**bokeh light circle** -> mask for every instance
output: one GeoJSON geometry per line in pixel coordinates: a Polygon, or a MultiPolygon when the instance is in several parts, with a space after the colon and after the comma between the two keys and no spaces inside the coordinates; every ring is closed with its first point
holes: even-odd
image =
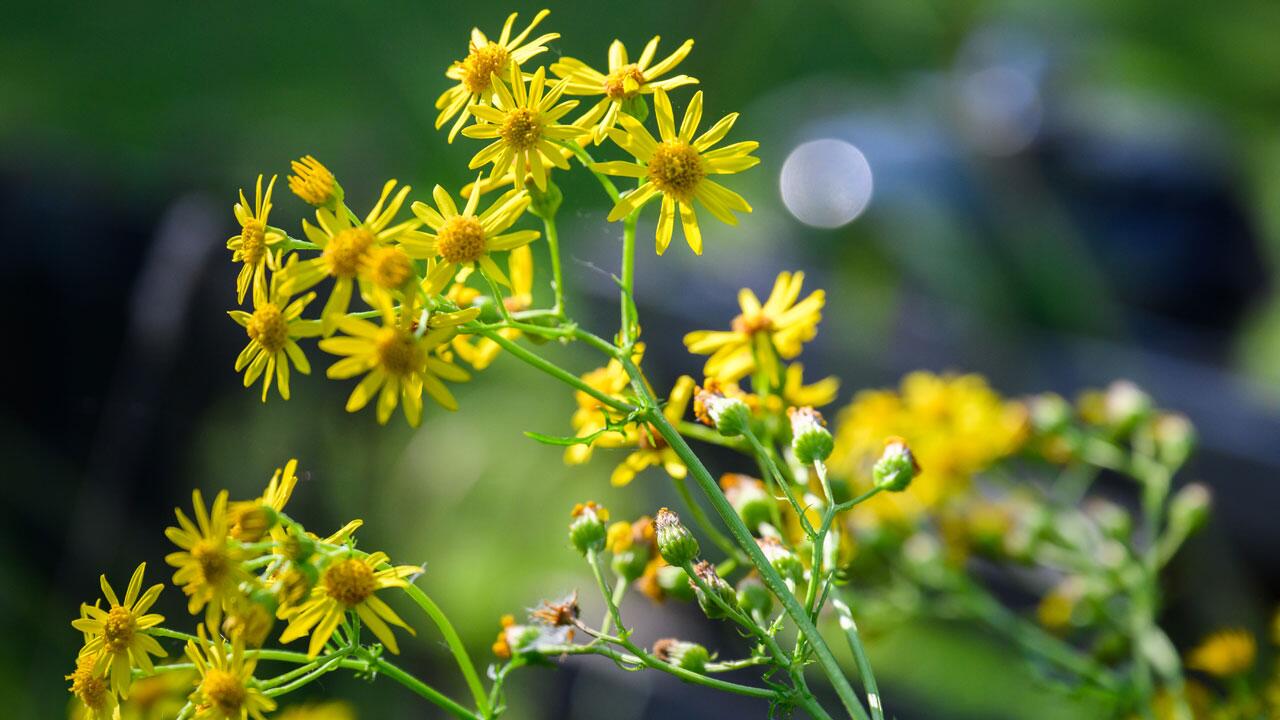
{"type": "Polygon", "coordinates": [[[807,225],[823,228],[836,228],[847,224],[857,218],[866,208],[871,198],[873,186],[871,167],[862,152],[852,144],[839,139],[827,138],[806,142],[796,147],[785,160],[780,174],[780,187],[783,203],[794,218],[807,225]]]}

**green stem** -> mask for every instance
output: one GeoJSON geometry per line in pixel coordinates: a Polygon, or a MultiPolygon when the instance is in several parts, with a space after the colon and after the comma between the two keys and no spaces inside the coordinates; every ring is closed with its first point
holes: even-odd
{"type": "Polygon", "coordinates": [[[761,442],[748,427],[743,433],[759,459],[766,468],[791,505],[806,535],[812,539],[816,537],[816,531],[808,520],[806,510],[795,497],[788,481],[782,474],[771,453],[769,453],[761,442]]]}
{"type": "Polygon", "coordinates": [[[572,374],[492,330],[480,329],[477,333],[492,340],[512,355],[539,370],[585,393],[605,405],[623,413],[629,413],[635,410],[633,406],[599,391],[572,374]]]}
{"type": "Polygon", "coordinates": [[[312,682],[322,676],[338,668],[341,664],[349,650],[344,650],[328,658],[320,660],[274,679],[272,679],[283,683],[268,682],[268,686],[263,693],[269,697],[274,697],[285,694],[300,688],[312,682]]]}
{"type": "Polygon", "coordinates": [[[428,615],[440,631],[464,676],[478,708],[482,715],[488,715],[490,711],[487,695],[466,649],[452,624],[432,599],[416,585],[410,584],[405,589],[406,594],[428,615]]]}
{"type": "MultiPolygon", "coordinates": [[[[367,660],[367,667],[389,677],[448,712],[455,717],[465,720],[484,720],[489,714],[488,709],[481,714],[476,714],[403,670],[380,657],[367,660]]],[[[484,707],[488,708],[488,701],[487,696],[484,700],[484,707]]]]}
{"type": "Polygon", "coordinates": [[[728,438],[720,434],[714,429],[702,424],[685,421],[680,421],[677,428],[685,436],[704,442],[736,450],[745,454],[750,454],[750,448],[736,438],[728,438]]]}
{"type": "Polygon", "coordinates": [[[555,315],[562,320],[565,318],[564,288],[562,273],[561,255],[557,228],[554,217],[544,217],[543,221],[551,262],[553,278],[554,306],[555,315]]]}
{"type": "Polygon", "coordinates": [[[840,597],[832,597],[832,604],[838,614],[840,626],[845,632],[867,695],[867,701],[874,720],[884,720],[882,702],[870,663],[866,653],[850,608],[840,597]]]}
{"type": "Polygon", "coordinates": [[[724,535],[713,525],[703,509],[692,496],[685,480],[672,478],[672,482],[692,516],[695,522],[722,551],[726,553],[727,557],[745,560],[745,558],[731,539],[724,535]]]}
{"type": "Polygon", "coordinates": [[[620,306],[621,310],[621,334],[623,348],[630,348],[634,342],[637,331],[638,314],[634,300],[635,251],[636,241],[636,232],[639,210],[637,209],[624,219],[621,290],[620,306]]]}

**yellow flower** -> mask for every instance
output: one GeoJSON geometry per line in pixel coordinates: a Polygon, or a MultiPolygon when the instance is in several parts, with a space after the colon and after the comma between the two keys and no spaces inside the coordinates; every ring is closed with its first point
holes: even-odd
{"type": "Polygon", "coordinates": [[[241,232],[227,240],[226,248],[233,251],[233,261],[244,262],[237,278],[237,302],[242,303],[251,282],[256,292],[265,291],[266,269],[278,270],[281,252],[273,252],[272,248],[284,242],[285,234],[268,226],[268,217],[272,207],[271,196],[277,178],[273,176],[264,195],[262,188],[263,175],[258,175],[254,203],[251,210],[243,191],[240,191],[240,199],[233,209],[234,214],[241,227],[241,232]]]}
{"type": "MultiPolygon", "coordinates": [[[[100,578],[101,589],[109,606],[107,610],[85,604],[81,606],[82,618],[72,622],[72,626],[84,633],[89,639],[80,652],[80,656],[94,659],[93,674],[105,673],[109,680],[111,693],[122,698],[128,698],[132,669],[135,665],[148,674],[154,674],[154,666],[149,656],[166,657],[165,651],[147,631],[164,621],[163,616],[146,612],[155,602],[163,588],[162,584],[153,585],[144,592],[141,590],[145,566],[143,562],[137,567],[130,580],[122,603],[103,574],[100,578]]],[[[86,707],[91,707],[89,700],[95,699],[100,688],[80,677],[86,707]]]]}
{"type": "Polygon", "coordinates": [[[660,256],[671,243],[677,209],[687,242],[696,255],[702,253],[702,239],[693,203],[694,198],[715,217],[730,225],[738,223],[732,211],[751,212],[751,207],[740,195],[709,179],[709,175],[737,173],[756,165],[760,160],[748,154],[759,146],[755,141],[734,143],[715,150],[710,149],[727,134],[736,120],[736,112],[724,117],[705,133],[695,138],[702,114],[703,94],[699,90],[690,101],[678,134],[671,105],[664,89],[656,88],[654,93],[656,114],[661,141],[657,140],[633,117],[623,114],[617,118],[625,131],[614,128],[608,130],[609,137],[639,162],[615,161],[592,164],[595,170],[608,174],[643,179],[638,187],[621,198],[608,216],[608,221],[618,221],[628,216],[658,194],[663,195],[656,237],[656,251],[660,256]]]}
{"type": "Polygon", "coordinates": [[[601,142],[610,128],[614,127],[625,102],[643,94],[653,94],[657,89],[668,90],[699,82],[686,74],[658,80],[688,56],[694,44],[692,39],[686,40],[676,51],[657,63],[653,63],[660,37],[655,36],[645,47],[637,61],[629,62],[627,51],[622,42],[616,39],[611,43],[608,53],[608,71],[604,73],[595,70],[580,60],[565,56],[550,66],[551,71],[560,77],[571,81],[565,92],[570,95],[604,95],[603,99],[586,113],[587,123],[593,125],[593,138],[596,145],[601,142]]]}
{"type": "Polygon", "coordinates": [[[414,566],[397,566],[379,570],[377,566],[388,563],[387,554],[379,552],[361,558],[354,555],[332,560],[311,592],[309,599],[293,611],[289,618],[289,625],[279,640],[285,644],[311,633],[308,655],[314,658],[330,639],[348,611],[354,611],[363,622],[391,652],[398,654],[398,644],[387,623],[415,632],[384,602],[375,595],[375,591],[388,588],[406,588],[408,584],[405,579],[420,572],[421,568],[414,566]]]}
{"type": "MultiPolygon", "coordinates": [[[[637,474],[651,466],[660,466],[673,478],[679,480],[687,476],[687,468],[678,455],[654,428],[646,425],[628,427],[627,438],[628,444],[636,447],[614,470],[610,477],[613,486],[623,486],[629,484],[637,474]]],[[[695,382],[690,376],[681,376],[676,382],[663,409],[663,413],[667,420],[674,424],[679,423],[688,408],[695,382]]]]}
{"type": "Polygon", "coordinates": [[[281,271],[288,293],[306,291],[329,276],[336,281],[321,314],[322,328],[326,336],[332,333],[341,317],[347,312],[356,278],[368,278],[371,250],[399,239],[419,225],[416,219],[393,225],[392,220],[399,211],[410,188],[405,186],[388,202],[389,197],[397,182],[390,179],[384,186],[379,200],[363,221],[353,225],[346,212],[334,212],[326,206],[317,210],[317,226],[303,220],[303,230],[309,240],[322,249],[320,255],[312,259],[290,264],[281,271]]]}
{"type": "Polygon", "coordinates": [[[493,83],[493,75],[501,76],[511,64],[522,65],[531,58],[547,50],[546,43],[560,37],[558,33],[548,33],[526,42],[532,31],[551,11],[544,9],[539,12],[525,30],[513,37],[511,32],[518,13],[512,13],[507,19],[497,42],[491,42],[477,27],[472,30],[468,57],[454,63],[445,71],[448,78],[458,81],[457,85],[445,91],[437,100],[435,106],[440,112],[435,122],[437,130],[452,117],[459,115],[448,136],[449,142],[453,141],[458,132],[472,114],[470,105],[489,103],[501,82],[493,83]]]}
{"type": "Polygon", "coordinates": [[[105,678],[101,677],[96,669],[97,658],[92,655],[82,655],[77,658],[76,669],[64,678],[73,682],[69,690],[79,702],[82,711],[78,716],[83,720],[114,720],[118,717],[117,712],[118,701],[115,695],[110,691],[105,678]]]}
{"type": "MultiPolygon", "coordinates": [[[[589,461],[594,445],[617,447],[625,444],[625,438],[614,432],[603,433],[605,428],[622,419],[617,412],[588,393],[579,390],[574,393],[577,407],[572,417],[571,422],[578,438],[586,438],[594,435],[598,436],[593,442],[573,445],[566,449],[564,459],[567,464],[581,464],[589,461]]],[[[587,385],[605,395],[620,398],[630,385],[630,379],[622,363],[616,359],[611,359],[606,365],[583,374],[581,378],[587,385]]],[[[645,350],[645,345],[637,342],[633,351],[633,362],[639,365],[645,350]]]]}
{"type": "Polygon", "coordinates": [[[511,89],[500,83],[494,74],[495,102],[493,106],[473,105],[469,109],[477,117],[477,123],[461,131],[468,137],[493,141],[472,158],[469,166],[472,170],[493,163],[491,178],[499,178],[513,171],[514,181],[522,184],[528,176],[540,190],[546,190],[549,165],[568,170],[568,162],[553,141],[567,141],[579,136],[584,132],[579,126],[559,124],[559,120],[579,103],[575,100],[558,103],[569,82],[563,79],[549,90],[545,89],[545,68],[539,68],[531,78],[527,90],[517,65],[512,63],[509,75],[511,89]]]}
{"type": "Polygon", "coordinates": [[[321,350],[343,357],[328,368],[326,375],[332,379],[347,379],[363,373],[364,377],[349,396],[346,406],[347,412],[358,412],[377,395],[376,411],[378,422],[385,425],[398,403],[402,403],[404,416],[410,425],[415,427],[421,422],[423,390],[445,409],[457,410],[457,401],[441,379],[462,383],[470,378],[467,372],[439,357],[436,351],[447,344],[456,331],[455,326],[477,317],[478,307],[452,314],[442,313],[431,316],[426,332],[418,334],[411,313],[402,313],[398,321],[387,307],[383,312],[382,327],[361,318],[348,316],[341,319],[339,327],[345,334],[320,341],[321,350]]]}
{"type": "Polygon", "coordinates": [[[234,545],[229,535],[229,518],[227,510],[227,491],[222,491],[216,496],[211,508],[207,508],[199,490],[194,490],[192,494],[195,524],[179,509],[174,509],[179,526],[166,528],[165,536],[182,550],[167,555],[164,561],[178,569],[173,576],[174,584],[183,586],[184,593],[189,596],[188,611],[194,615],[202,609],[206,610],[206,622],[212,630],[219,627],[223,609],[240,596],[240,582],[250,579],[240,562],[245,559],[243,551],[234,545]]]}
{"type": "Polygon", "coordinates": [[[287,288],[278,275],[272,281],[270,291],[261,291],[255,286],[253,297],[255,310],[251,313],[239,310],[228,311],[229,316],[245,329],[249,342],[236,359],[235,372],[244,371],[244,387],[249,387],[261,376],[263,380],[262,401],[266,402],[271,384],[274,378],[281,398],[288,400],[290,396],[290,363],[304,375],[310,373],[310,366],[305,354],[295,339],[319,335],[322,329],[319,322],[301,319],[302,310],[315,298],[315,293],[311,292],[292,300],[287,288]]]}
{"type": "Polygon", "coordinates": [[[327,207],[334,211],[344,198],[344,192],[332,173],[313,156],[308,155],[298,160],[292,161],[291,168],[295,175],[290,175],[288,179],[290,190],[300,198],[314,207],[327,207]]]}
{"type": "Polygon", "coordinates": [[[1256,644],[1252,634],[1241,629],[1229,629],[1216,632],[1206,638],[1187,655],[1187,668],[1201,671],[1222,678],[1226,678],[1241,674],[1249,670],[1253,665],[1256,653],[1256,644]]]}
{"type": "Polygon", "coordinates": [[[416,232],[402,240],[402,247],[414,258],[441,258],[446,267],[439,269],[451,275],[456,268],[477,266],[493,280],[509,287],[511,282],[492,258],[491,253],[524,247],[541,235],[532,229],[505,233],[521,216],[530,204],[530,196],[523,190],[513,190],[503,194],[483,212],[477,213],[481,193],[472,191],[461,213],[447,191],[438,184],[433,190],[436,209],[420,201],[413,203],[412,211],[432,232],[416,232]]]}
{"type": "Polygon", "coordinates": [[[351,705],[340,701],[327,701],[318,703],[310,703],[289,706],[274,716],[274,720],[356,720],[356,715],[351,705]]]}
{"type": "Polygon", "coordinates": [[[274,711],[278,704],[262,692],[253,676],[257,660],[253,657],[246,657],[243,641],[235,640],[230,647],[218,636],[212,642],[205,638],[204,628],[200,626],[198,641],[189,640],[185,651],[200,675],[199,683],[189,699],[195,708],[195,720],[245,720],[250,717],[256,720],[265,720],[264,712],[274,711]]]}
{"type": "Polygon", "coordinates": [[[833,375],[808,385],[804,385],[803,366],[799,363],[792,363],[787,367],[781,392],[782,399],[787,406],[820,408],[835,401],[841,380],[833,375]]]}
{"type": "Polygon", "coordinates": [[[296,473],[298,460],[290,458],[283,469],[276,468],[262,496],[254,500],[233,502],[229,505],[230,535],[236,539],[246,542],[257,542],[269,529],[275,542],[284,542],[286,535],[284,529],[279,526],[270,515],[281,511],[290,499],[298,479],[296,473]]]}
{"type": "Polygon", "coordinates": [[[691,354],[710,354],[704,369],[705,375],[727,383],[733,383],[756,370],[758,362],[771,379],[776,379],[778,371],[776,357],[791,359],[799,355],[804,343],[815,338],[825,302],[825,292],[820,288],[798,302],[804,278],[804,272],[781,272],[769,296],[763,306],[751,289],[742,288],[738,298],[742,313],[734,318],[729,331],[696,331],[685,335],[684,342],[691,354]]]}
{"type": "MultiPolygon", "coordinates": [[[[529,309],[533,303],[532,290],[534,275],[532,248],[526,245],[513,249],[508,255],[508,275],[512,292],[502,300],[508,312],[514,313],[529,309]]],[[[487,337],[478,337],[459,335],[452,340],[452,347],[460,357],[478,371],[487,368],[501,351],[501,346],[495,341],[487,337]]],[[[515,328],[504,328],[498,332],[503,337],[509,340],[516,340],[523,334],[515,328]]],[[[460,293],[465,286],[460,283],[454,286],[460,293]]]]}
{"type": "Polygon", "coordinates": [[[903,493],[883,493],[859,506],[881,519],[912,519],[967,491],[972,476],[1019,449],[1026,435],[1026,411],[1020,403],[1008,402],[990,388],[983,377],[976,375],[938,375],[915,371],[904,378],[898,390],[870,390],[861,392],[839,413],[835,435],[835,449],[828,463],[833,471],[866,488],[870,486],[871,468],[882,453],[887,436],[901,436],[909,445],[923,470],[903,493]]]}

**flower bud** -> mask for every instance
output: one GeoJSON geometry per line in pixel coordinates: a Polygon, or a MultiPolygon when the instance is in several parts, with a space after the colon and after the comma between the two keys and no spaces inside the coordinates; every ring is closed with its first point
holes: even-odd
{"type": "Polygon", "coordinates": [[[1197,440],[1196,432],[1190,420],[1184,415],[1173,413],[1166,413],[1158,416],[1153,424],[1153,433],[1156,446],[1157,456],[1161,463],[1170,468],[1180,467],[1189,458],[1195,447],[1197,440]]]}
{"type": "Polygon", "coordinates": [[[720,603],[706,593],[712,593],[730,609],[734,609],[738,607],[737,595],[731,586],[722,578],[718,574],[714,565],[707,561],[701,561],[694,567],[694,571],[700,583],[690,580],[690,584],[693,589],[700,607],[709,619],[716,619],[724,617],[726,613],[720,603]],[[707,586],[704,592],[703,585],[707,586]]]}
{"type": "Polygon", "coordinates": [[[705,673],[706,664],[710,661],[710,656],[706,648],[695,643],[682,641],[674,638],[664,638],[655,642],[652,649],[653,655],[664,662],[697,673],[705,673]]]}
{"type": "Polygon", "coordinates": [[[589,500],[586,504],[576,504],[571,513],[573,518],[569,530],[570,539],[573,546],[584,555],[591,551],[599,551],[604,549],[607,535],[605,524],[609,516],[607,509],[589,500]]]}
{"type": "Polygon", "coordinates": [[[749,426],[751,414],[750,410],[744,401],[736,397],[728,397],[723,393],[718,382],[713,379],[707,381],[706,386],[698,388],[695,394],[695,415],[704,423],[716,428],[724,437],[737,437],[743,435],[749,426]]]}
{"type": "Polygon", "coordinates": [[[692,534],[680,521],[678,515],[664,507],[657,514],[655,522],[657,548],[664,560],[672,566],[681,567],[693,561],[697,556],[700,550],[698,542],[692,534]]]}
{"type": "Polygon", "coordinates": [[[296,563],[306,562],[315,551],[315,541],[304,534],[291,529],[283,543],[279,546],[283,555],[296,563]]]}
{"type": "Polygon", "coordinates": [[[609,526],[606,544],[607,548],[612,554],[611,566],[615,574],[627,582],[634,581],[642,576],[651,558],[654,540],[653,521],[647,517],[642,517],[634,523],[620,521],[609,526]]]}
{"type": "Polygon", "coordinates": [[[1132,519],[1129,513],[1122,507],[1112,502],[1099,498],[1091,498],[1084,506],[1085,514],[1093,520],[1104,535],[1115,540],[1126,541],[1130,536],[1132,529],[1132,519]]]}
{"type": "Polygon", "coordinates": [[[656,569],[656,583],[665,595],[684,601],[692,600],[694,596],[689,577],[683,568],[669,565],[665,565],[656,569]]]}
{"type": "Polygon", "coordinates": [[[757,543],[762,552],[776,571],[785,579],[797,582],[803,579],[804,569],[803,565],[799,558],[776,538],[769,536],[757,538],[757,543]]]}
{"type": "Polygon", "coordinates": [[[749,529],[755,531],[762,523],[771,522],[772,514],[777,502],[765,491],[763,482],[748,475],[729,473],[722,476],[720,483],[726,498],[749,529]]]}
{"type": "Polygon", "coordinates": [[[792,448],[798,462],[808,466],[817,461],[825,461],[831,454],[834,447],[834,441],[830,432],[826,429],[824,420],[821,414],[811,407],[792,407],[787,410],[792,430],[792,448]]]}
{"type": "Polygon", "coordinates": [[[638,121],[642,123],[647,119],[650,113],[648,104],[644,96],[640,92],[629,97],[625,98],[622,104],[622,112],[632,116],[638,121]]]}
{"type": "Polygon", "coordinates": [[[291,163],[291,170],[296,174],[288,176],[288,183],[291,191],[303,200],[314,207],[334,210],[342,203],[344,196],[343,189],[331,172],[313,156],[308,155],[291,163]]]}
{"type": "Polygon", "coordinates": [[[1152,411],[1153,405],[1151,397],[1131,381],[1119,380],[1112,383],[1105,392],[1104,403],[1106,420],[1114,430],[1121,433],[1130,431],[1152,411]]]}
{"type": "Polygon", "coordinates": [[[920,468],[905,440],[899,437],[891,437],[886,440],[883,454],[873,467],[873,479],[876,485],[892,492],[900,492],[906,489],[915,476],[920,473],[920,468]]]}
{"type": "Polygon", "coordinates": [[[758,578],[754,576],[747,576],[738,583],[737,590],[738,603],[742,609],[752,615],[767,616],[771,612],[773,604],[773,596],[758,578]]]}
{"type": "Polygon", "coordinates": [[[260,502],[251,502],[239,507],[234,511],[231,526],[229,530],[231,536],[237,540],[248,543],[254,543],[262,539],[271,528],[275,526],[278,520],[278,516],[275,510],[267,504],[260,502]]]}
{"type": "Polygon", "coordinates": [[[1190,483],[1178,490],[1170,501],[1169,510],[1169,523],[1171,531],[1189,535],[1199,530],[1207,523],[1211,506],[1211,494],[1207,486],[1201,483],[1190,483]]]}
{"type": "Polygon", "coordinates": [[[1027,403],[1032,426],[1038,432],[1044,434],[1056,434],[1065,428],[1070,421],[1072,411],[1071,407],[1063,397],[1055,393],[1043,393],[1031,398],[1027,403]]]}
{"type": "Polygon", "coordinates": [[[549,180],[545,190],[540,190],[533,181],[526,184],[531,201],[529,209],[534,215],[545,220],[553,220],[563,202],[563,194],[555,183],[549,180]]]}

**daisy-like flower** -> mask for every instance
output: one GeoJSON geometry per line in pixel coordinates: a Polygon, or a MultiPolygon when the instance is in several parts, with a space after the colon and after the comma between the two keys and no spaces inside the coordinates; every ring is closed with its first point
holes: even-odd
{"type": "Polygon", "coordinates": [[[692,98],[677,133],[671,104],[664,89],[654,88],[655,110],[661,140],[656,139],[635,119],[624,113],[617,118],[623,129],[613,128],[607,131],[612,140],[635,157],[637,161],[613,161],[593,164],[593,168],[606,174],[638,178],[643,181],[636,189],[621,198],[608,216],[609,221],[620,221],[660,193],[662,200],[656,236],[656,251],[661,256],[670,243],[678,210],[687,243],[696,254],[702,253],[702,239],[693,203],[695,199],[716,218],[730,225],[738,223],[732,211],[751,212],[751,206],[740,196],[707,176],[741,172],[757,164],[759,159],[750,155],[759,145],[754,141],[738,142],[716,149],[710,149],[727,135],[737,118],[737,112],[727,115],[700,136],[695,137],[702,116],[703,94],[700,90],[692,98]]]}
{"type": "Polygon", "coordinates": [[[308,155],[298,160],[292,161],[291,168],[294,174],[288,177],[289,189],[302,200],[315,207],[326,207],[334,211],[343,200],[344,192],[332,172],[312,156],[308,155]]]}
{"type": "MultiPolygon", "coordinates": [[[[594,446],[607,446],[611,440],[613,448],[625,445],[626,438],[615,432],[604,432],[606,428],[619,422],[622,418],[617,412],[592,395],[580,390],[575,392],[575,399],[578,406],[572,417],[571,422],[579,438],[596,437],[591,443],[581,443],[570,446],[565,450],[564,461],[568,464],[582,464],[590,460],[594,446]],[[607,441],[607,436],[615,436],[607,441]]],[[[583,374],[581,378],[587,385],[605,395],[620,398],[630,385],[630,378],[621,362],[612,358],[606,365],[583,374]]],[[[646,349],[644,343],[637,343],[633,351],[633,360],[638,366],[646,349]]]]}
{"type": "Polygon", "coordinates": [[[174,508],[179,527],[170,527],[165,529],[165,536],[182,550],[166,555],[165,561],[177,569],[173,577],[174,584],[180,585],[188,598],[188,611],[194,615],[204,609],[208,626],[212,629],[219,627],[223,609],[240,597],[239,584],[250,577],[241,564],[245,554],[233,542],[229,534],[228,496],[226,491],[219,492],[211,507],[207,507],[199,490],[193,490],[192,497],[195,520],[194,524],[181,509],[174,508]]]}
{"type": "Polygon", "coordinates": [[[290,298],[287,283],[281,282],[279,274],[273,278],[269,291],[255,286],[253,295],[254,309],[252,313],[239,310],[228,311],[229,316],[245,329],[249,342],[236,359],[235,372],[244,371],[244,387],[250,387],[261,375],[263,379],[262,400],[265,403],[274,378],[281,398],[288,400],[290,396],[289,381],[291,364],[304,375],[310,373],[310,366],[305,354],[295,339],[318,336],[321,332],[321,325],[317,321],[301,319],[302,310],[316,297],[313,291],[295,299],[290,298]]]}
{"type": "Polygon", "coordinates": [[[506,232],[528,208],[531,201],[528,193],[524,189],[507,191],[481,213],[477,213],[481,193],[472,191],[461,213],[448,191],[438,185],[432,190],[436,208],[420,201],[414,202],[410,209],[429,228],[430,232],[420,231],[406,235],[401,241],[401,247],[413,258],[439,258],[453,269],[477,265],[491,278],[509,287],[511,282],[492,258],[491,253],[526,246],[541,235],[532,229],[506,232]]]}
{"type": "Polygon", "coordinates": [[[353,225],[346,212],[336,213],[326,206],[317,210],[317,226],[303,220],[304,232],[309,240],[321,248],[320,255],[312,259],[290,264],[281,271],[288,293],[305,291],[328,277],[335,278],[334,286],[321,314],[321,326],[326,336],[332,333],[341,317],[347,313],[356,278],[368,275],[371,252],[377,247],[388,244],[409,232],[420,223],[415,219],[391,225],[411,188],[405,185],[388,201],[397,181],[390,180],[384,185],[379,199],[363,221],[353,225]]]}
{"type": "MultiPolygon", "coordinates": [[[[132,668],[136,666],[149,675],[155,672],[150,656],[167,657],[166,652],[147,631],[164,621],[163,616],[147,612],[159,596],[164,585],[156,584],[142,592],[142,584],[145,567],[143,562],[137,567],[130,580],[122,603],[103,574],[100,578],[101,589],[108,604],[107,610],[85,604],[81,606],[82,618],[72,621],[72,626],[85,634],[88,640],[80,652],[81,658],[92,658],[91,675],[100,675],[105,671],[112,695],[127,699],[131,680],[132,668]]],[[[83,677],[72,676],[73,684],[72,692],[78,694],[75,686],[79,684],[86,707],[105,707],[99,693],[104,690],[83,677]]],[[[78,663],[76,676],[80,675],[81,668],[78,663]]]]}
{"type": "Polygon", "coordinates": [[[344,334],[320,341],[321,350],[343,357],[328,368],[326,375],[332,379],[347,379],[363,373],[364,377],[349,396],[346,406],[347,412],[358,412],[376,396],[377,422],[385,424],[398,403],[402,404],[405,418],[412,427],[420,425],[423,406],[422,395],[424,390],[439,404],[449,410],[457,410],[457,401],[442,381],[463,382],[471,378],[466,371],[439,357],[437,350],[448,343],[456,332],[456,326],[474,319],[479,313],[478,307],[455,313],[437,313],[429,317],[427,330],[420,334],[415,330],[414,312],[402,312],[398,321],[390,308],[383,308],[382,327],[361,318],[343,317],[338,325],[344,334]]]}
{"type": "Polygon", "coordinates": [[[77,658],[76,669],[64,678],[73,682],[69,690],[81,704],[82,710],[79,716],[82,720],[114,720],[117,716],[118,700],[108,687],[107,680],[99,675],[95,668],[98,658],[93,655],[82,655],[77,658]]]}
{"type": "Polygon", "coordinates": [[[492,162],[491,178],[499,178],[514,170],[514,181],[522,185],[529,176],[540,190],[547,189],[548,165],[568,170],[568,162],[553,141],[566,141],[582,136],[583,130],[580,126],[560,124],[559,120],[579,103],[575,100],[558,103],[570,81],[563,80],[546,90],[545,68],[539,68],[532,77],[527,88],[517,65],[512,63],[509,73],[510,90],[493,76],[492,84],[496,92],[494,106],[474,105],[470,107],[478,122],[461,131],[468,137],[493,141],[472,158],[469,167],[474,170],[492,162]]]}
{"type": "Polygon", "coordinates": [[[503,75],[511,64],[522,65],[531,58],[547,50],[546,43],[559,37],[559,33],[546,33],[526,42],[532,31],[551,12],[543,8],[522,32],[512,37],[511,33],[518,14],[513,12],[507,19],[497,42],[492,42],[477,28],[473,28],[468,56],[463,60],[453,63],[445,73],[448,78],[458,81],[458,85],[448,89],[438,98],[435,105],[440,111],[434,126],[439,129],[454,116],[458,116],[447,138],[451,143],[472,113],[471,107],[475,104],[485,105],[490,102],[500,82],[494,82],[493,77],[503,75]]]}
{"type": "Polygon", "coordinates": [[[755,371],[759,362],[772,379],[777,377],[777,357],[792,359],[800,354],[803,344],[815,337],[825,302],[825,293],[820,288],[798,302],[804,278],[804,272],[781,272],[769,296],[763,306],[751,289],[741,288],[738,299],[742,313],[732,320],[732,329],[728,331],[696,331],[685,335],[684,342],[690,353],[709,355],[704,371],[706,376],[730,384],[755,371]]]}
{"type": "Polygon", "coordinates": [[[687,57],[695,42],[687,39],[676,51],[657,63],[653,62],[660,38],[656,35],[645,47],[640,57],[634,62],[629,61],[626,49],[621,41],[615,39],[608,49],[608,72],[597,71],[576,58],[564,57],[549,67],[559,77],[571,80],[565,92],[570,95],[605,96],[584,115],[593,127],[593,139],[597,145],[605,138],[608,129],[614,127],[625,102],[644,94],[652,94],[658,89],[668,90],[699,82],[685,74],[659,80],[687,57]]]}
{"type": "Polygon", "coordinates": [[[387,604],[375,595],[376,590],[391,588],[404,588],[409,585],[405,579],[421,572],[418,566],[394,566],[381,569],[377,567],[388,563],[388,555],[379,551],[364,557],[351,556],[333,559],[323,572],[320,581],[313,587],[309,598],[290,615],[289,624],[279,640],[285,644],[310,633],[308,656],[315,657],[323,649],[348,611],[354,611],[363,622],[391,652],[398,654],[398,644],[387,622],[416,634],[387,604]]]}
{"type": "Polygon", "coordinates": [[[277,177],[273,176],[264,195],[262,187],[263,175],[258,175],[254,203],[251,207],[241,189],[239,202],[233,208],[234,215],[241,226],[241,232],[227,240],[226,248],[233,251],[232,261],[244,263],[237,277],[237,301],[242,304],[251,282],[256,290],[265,290],[266,269],[278,270],[281,253],[272,249],[285,241],[285,234],[268,226],[268,217],[272,208],[271,197],[277,177]]]}
{"type": "Polygon", "coordinates": [[[246,656],[243,642],[238,639],[229,644],[219,636],[210,641],[205,635],[204,628],[200,626],[198,641],[189,640],[185,651],[199,673],[199,683],[189,699],[195,708],[194,719],[199,720],[266,720],[264,713],[274,711],[278,704],[262,691],[253,676],[257,660],[246,656]]]}
{"type": "MultiPolygon", "coordinates": [[[[660,466],[673,478],[678,480],[687,477],[687,468],[678,455],[654,428],[647,426],[632,426],[627,433],[627,445],[635,447],[613,471],[610,479],[613,486],[626,486],[642,471],[653,466],[660,466]]],[[[687,411],[695,384],[693,378],[682,375],[675,384],[663,409],[663,414],[670,423],[678,423],[687,411]]],[[[602,447],[610,444],[609,435],[602,436],[602,447]]]]}
{"type": "MultiPolygon", "coordinates": [[[[532,290],[534,275],[532,250],[528,245],[512,249],[508,258],[508,276],[512,293],[501,299],[508,312],[513,313],[529,309],[533,303],[532,290]]],[[[477,371],[485,369],[496,359],[502,348],[497,342],[487,337],[460,335],[453,339],[452,344],[454,351],[477,371]]],[[[521,331],[513,328],[504,328],[498,332],[502,337],[513,341],[522,336],[521,331]]],[[[454,286],[458,294],[475,291],[460,283],[454,286]]]]}
{"type": "Polygon", "coordinates": [[[276,542],[282,542],[286,537],[286,533],[276,522],[275,514],[281,512],[289,500],[298,480],[296,473],[298,460],[290,458],[283,468],[277,468],[274,472],[261,496],[255,500],[231,502],[227,511],[230,519],[229,532],[232,537],[243,542],[257,542],[269,531],[276,542]]]}

